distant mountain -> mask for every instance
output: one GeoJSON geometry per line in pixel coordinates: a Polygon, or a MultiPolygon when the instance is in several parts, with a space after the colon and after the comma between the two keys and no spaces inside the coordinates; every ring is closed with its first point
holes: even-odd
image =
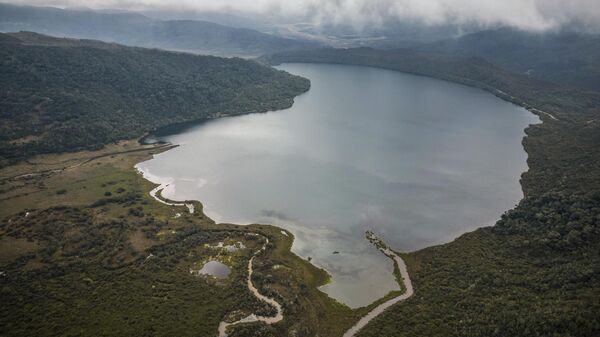
{"type": "Polygon", "coordinates": [[[132,47],[87,40],[59,39],[33,33],[0,34],[0,129],[0,167],[37,154],[95,148],[118,140],[138,137],[156,128],[170,124],[222,116],[281,109],[291,106],[294,97],[310,88],[308,80],[249,61],[236,58],[230,59],[132,47]]]}
{"type": "Polygon", "coordinates": [[[137,11],[138,13],[148,17],[163,20],[195,20],[211,22],[230,27],[241,28],[246,28],[258,31],[263,33],[269,31],[268,19],[256,14],[251,16],[238,13],[232,13],[228,11],[201,11],[177,9],[162,9],[160,10],[152,9],[151,9],[137,11]]]}
{"type": "Polygon", "coordinates": [[[337,48],[347,48],[368,47],[385,49],[408,48],[414,46],[456,37],[466,33],[482,30],[475,26],[461,26],[448,24],[440,25],[430,25],[412,22],[393,20],[386,20],[380,24],[361,27],[356,26],[350,23],[337,23],[320,22],[316,23],[309,19],[273,23],[260,30],[264,32],[273,32],[280,36],[284,36],[292,38],[307,39],[315,41],[320,41],[325,45],[337,48]]]}
{"type": "Polygon", "coordinates": [[[129,12],[121,13],[110,13],[87,10],[66,10],[48,7],[20,6],[0,3],[0,32],[32,31],[49,35],[85,39],[94,39],[119,43],[134,46],[166,49],[222,56],[236,56],[249,57],[261,55],[265,53],[296,49],[316,45],[311,42],[280,37],[250,29],[229,27],[205,21],[189,20],[160,20],[129,12]]]}
{"type": "Polygon", "coordinates": [[[478,32],[451,39],[419,46],[418,49],[422,51],[442,53],[456,55],[481,57],[505,67],[513,71],[535,78],[575,87],[600,91],[600,35],[596,35],[573,32],[559,32],[533,33],[504,28],[478,32]]]}

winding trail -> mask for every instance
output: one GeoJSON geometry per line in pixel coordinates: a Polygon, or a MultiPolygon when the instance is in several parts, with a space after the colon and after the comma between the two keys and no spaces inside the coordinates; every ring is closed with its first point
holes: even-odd
{"type": "MultiPolygon", "coordinates": [[[[272,298],[262,295],[252,283],[253,265],[253,261],[257,255],[266,250],[266,247],[269,242],[268,238],[265,237],[265,244],[253,254],[248,263],[248,271],[247,284],[248,288],[253,295],[260,300],[272,306],[276,309],[276,314],[273,316],[260,316],[255,314],[251,314],[237,321],[229,323],[224,321],[220,322],[218,329],[218,337],[227,337],[226,329],[231,326],[244,323],[259,322],[263,322],[267,324],[273,324],[283,320],[283,308],[277,301],[272,298]]],[[[194,205],[191,203],[186,203],[168,202],[160,196],[160,192],[170,184],[161,184],[149,192],[150,196],[159,202],[171,206],[183,206],[187,207],[190,213],[194,213],[194,205]]],[[[262,236],[257,233],[248,233],[257,236],[262,236]]]]}
{"type": "Polygon", "coordinates": [[[405,262],[383,242],[384,241],[371,232],[367,232],[367,238],[384,254],[392,259],[397,265],[401,275],[405,289],[404,293],[385,302],[372,309],[369,313],[362,317],[357,323],[344,333],[343,337],[353,337],[373,319],[383,313],[388,308],[399,302],[407,299],[414,294],[414,290],[407,269],[405,262]]]}
{"type": "MultiPolygon", "coordinates": [[[[388,308],[401,301],[408,299],[415,293],[407,269],[406,265],[402,258],[389,248],[382,239],[378,237],[372,232],[368,231],[366,234],[367,239],[377,247],[383,254],[392,259],[397,266],[401,276],[405,290],[403,294],[386,301],[374,308],[364,316],[353,326],[343,334],[343,337],[353,337],[372,320],[384,312],[388,308]]],[[[253,262],[256,256],[265,250],[269,240],[265,237],[266,241],[264,245],[253,254],[248,263],[248,268],[247,286],[251,293],[258,299],[272,306],[277,310],[275,316],[260,316],[253,313],[245,317],[234,322],[229,322],[221,321],[218,327],[218,337],[227,337],[226,328],[239,324],[257,322],[263,322],[266,324],[274,324],[284,319],[282,306],[274,299],[261,294],[252,282],[253,266],[253,262]]],[[[174,203],[168,202],[160,197],[160,192],[170,184],[161,184],[148,193],[157,201],[170,206],[186,206],[190,213],[194,213],[194,205],[190,203],[174,203]]],[[[256,233],[249,233],[253,235],[261,235],[256,233]]]]}
{"type": "MultiPolygon", "coordinates": [[[[226,329],[231,326],[243,323],[258,322],[263,322],[267,324],[273,324],[283,320],[283,310],[280,304],[273,299],[262,295],[252,283],[253,263],[255,257],[261,252],[266,250],[266,246],[269,242],[267,237],[265,244],[257,251],[252,256],[248,263],[248,270],[247,285],[249,289],[256,298],[273,306],[277,312],[275,316],[260,316],[253,314],[251,314],[237,321],[229,323],[224,321],[220,322],[218,329],[218,337],[227,337],[226,329]]],[[[260,234],[252,233],[254,235],[258,235],[260,234]]]]}
{"type": "Polygon", "coordinates": [[[529,108],[530,111],[535,112],[546,115],[547,116],[553,120],[558,121],[560,120],[553,115],[547,112],[540,110],[536,108],[531,108],[533,107],[529,108]]]}
{"type": "Polygon", "coordinates": [[[170,185],[168,184],[162,184],[160,185],[149,192],[150,196],[151,196],[156,200],[161,203],[171,206],[184,206],[188,208],[189,212],[190,213],[194,213],[194,205],[191,203],[172,203],[168,202],[161,197],[159,193],[165,188],[170,185]]]}

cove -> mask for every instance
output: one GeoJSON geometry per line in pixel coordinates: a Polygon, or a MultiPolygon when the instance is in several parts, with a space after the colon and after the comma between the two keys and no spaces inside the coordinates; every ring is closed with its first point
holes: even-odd
{"type": "Polygon", "coordinates": [[[322,287],[322,291],[351,307],[366,306],[390,291],[399,289],[393,275],[392,261],[381,253],[364,238],[365,230],[371,230],[383,238],[394,250],[407,251],[447,242],[463,233],[495,222],[503,212],[511,208],[523,197],[518,178],[527,169],[526,156],[521,144],[526,126],[539,120],[526,110],[480,90],[434,79],[367,67],[314,64],[284,64],[278,68],[311,79],[311,90],[296,98],[294,105],[288,110],[215,119],[169,133],[155,134],[152,138],[181,145],[136,166],[146,177],[156,183],[170,184],[161,194],[172,200],[200,200],[204,205],[205,212],[216,221],[244,224],[267,223],[284,227],[296,236],[292,250],[332,274],[332,282],[322,287]]]}

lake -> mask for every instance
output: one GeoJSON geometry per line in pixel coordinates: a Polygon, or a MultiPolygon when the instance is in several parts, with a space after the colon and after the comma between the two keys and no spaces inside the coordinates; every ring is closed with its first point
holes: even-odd
{"type": "Polygon", "coordinates": [[[205,263],[201,269],[197,271],[197,274],[202,275],[208,275],[213,276],[219,278],[226,278],[230,273],[230,268],[226,265],[218,261],[212,260],[205,263]]]}
{"type": "Polygon", "coordinates": [[[137,166],[151,181],[170,184],[163,192],[163,196],[176,200],[196,199],[202,201],[206,214],[220,222],[241,223],[269,223],[283,227],[295,235],[294,252],[328,271],[334,278],[320,290],[351,307],[363,306],[398,288],[394,278],[392,261],[381,254],[365,238],[365,230],[372,230],[397,251],[410,251],[449,241],[463,233],[495,222],[503,212],[513,207],[522,197],[519,181],[521,173],[527,170],[526,155],[521,144],[525,127],[540,120],[526,110],[480,90],[438,80],[368,67],[308,64],[284,64],[278,68],[308,78],[313,83],[310,91],[296,98],[294,106],[287,110],[218,119],[181,129],[177,133],[159,132],[154,138],[181,145],[137,166]]]}

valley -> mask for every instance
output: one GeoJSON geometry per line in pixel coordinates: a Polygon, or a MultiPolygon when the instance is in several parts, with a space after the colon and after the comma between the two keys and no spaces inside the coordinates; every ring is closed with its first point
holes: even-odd
{"type": "Polygon", "coordinates": [[[584,337],[600,335],[600,137],[599,46],[596,5],[560,3],[549,9],[542,1],[527,9],[518,4],[495,4],[491,12],[484,1],[465,6],[422,7],[406,16],[413,3],[353,2],[278,3],[274,0],[247,4],[207,2],[155,4],[137,2],[68,6],[59,8],[0,3],[0,172],[0,322],[2,336],[183,336],[230,337],[555,336],[584,337]]]}

